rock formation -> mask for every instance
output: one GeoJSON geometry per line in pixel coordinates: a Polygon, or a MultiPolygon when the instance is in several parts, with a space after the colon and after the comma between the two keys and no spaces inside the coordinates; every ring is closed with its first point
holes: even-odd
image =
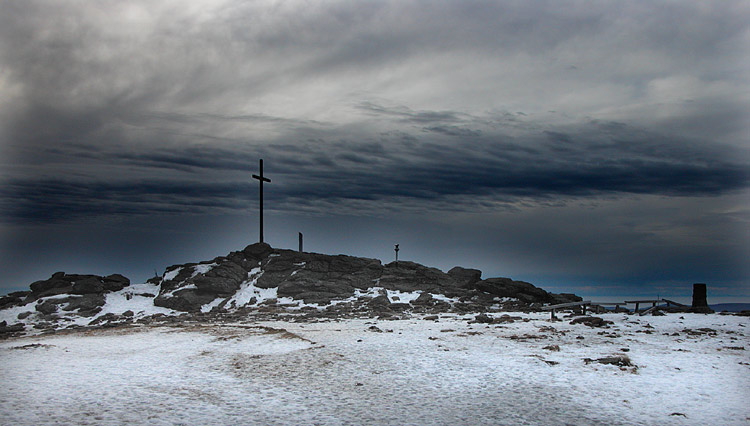
{"type": "Polygon", "coordinates": [[[36,306],[36,310],[47,314],[51,314],[57,311],[57,306],[67,311],[78,310],[92,315],[98,312],[97,308],[103,305],[105,301],[104,295],[108,292],[118,291],[130,285],[130,280],[119,274],[115,274],[107,276],[68,274],[57,272],[48,279],[34,282],[30,286],[30,291],[14,292],[0,298],[0,309],[16,306],[21,306],[40,299],[48,298],[36,306]],[[49,296],[61,296],[53,298],[49,296]]]}
{"type": "Polygon", "coordinates": [[[250,315],[298,315],[318,317],[371,316],[388,317],[413,313],[438,313],[442,312],[477,313],[504,310],[510,311],[533,310],[543,303],[561,303],[582,300],[573,294],[552,294],[525,282],[502,278],[483,279],[480,270],[456,267],[447,272],[408,261],[400,261],[383,265],[379,260],[342,255],[327,255],[272,248],[262,242],[208,261],[169,266],[161,277],[155,277],[143,284],[131,284],[129,279],[119,274],[104,276],[55,273],[48,279],[32,283],[29,291],[15,292],[0,298],[0,338],[23,333],[28,326],[44,331],[91,326],[104,327],[136,322],[197,320],[240,319],[250,315]]]}
{"type": "MultiPolygon", "coordinates": [[[[383,265],[379,260],[341,255],[335,256],[272,248],[264,243],[257,243],[223,257],[219,257],[207,262],[169,266],[160,282],[161,290],[154,303],[158,306],[192,313],[221,298],[214,307],[225,308],[237,307],[237,292],[272,295],[276,298],[301,301],[307,304],[327,305],[337,300],[348,299],[374,288],[387,292],[421,293],[411,301],[412,305],[423,306],[436,303],[432,295],[439,295],[464,301],[472,300],[490,304],[498,298],[512,298],[528,304],[549,302],[558,303],[581,300],[578,296],[552,294],[525,282],[502,278],[481,279],[481,270],[454,267],[448,273],[412,262],[401,261],[383,265]]],[[[387,297],[380,302],[393,303],[387,297]]]]}

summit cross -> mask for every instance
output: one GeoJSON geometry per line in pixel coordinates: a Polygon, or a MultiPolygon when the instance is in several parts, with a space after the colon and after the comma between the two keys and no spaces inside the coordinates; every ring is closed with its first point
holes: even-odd
{"type": "Polygon", "coordinates": [[[260,216],[259,214],[260,221],[259,242],[264,243],[263,224],[263,182],[271,182],[271,180],[263,176],[263,161],[264,160],[260,159],[259,166],[259,175],[252,174],[252,178],[259,180],[259,187],[260,209],[260,216]]]}

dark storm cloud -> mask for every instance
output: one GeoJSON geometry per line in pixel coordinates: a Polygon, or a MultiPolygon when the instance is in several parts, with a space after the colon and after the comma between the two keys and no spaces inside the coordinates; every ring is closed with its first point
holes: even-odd
{"type": "Polygon", "coordinates": [[[501,134],[473,138],[471,145],[465,142],[464,135],[448,133],[449,142],[464,140],[462,144],[420,142],[414,145],[391,145],[389,150],[382,143],[330,142],[319,140],[302,144],[268,146],[254,153],[208,146],[152,149],[144,152],[121,152],[78,146],[76,152],[89,154],[86,159],[91,167],[98,163],[112,167],[137,167],[161,179],[153,181],[114,175],[107,181],[77,181],[64,179],[40,181],[36,179],[12,180],[4,187],[3,196],[11,208],[5,212],[15,220],[48,221],[80,216],[108,214],[145,214],[168,211],[209,211],[214,208],[245,210],[257,190],[248,177],[257,167],[257,158],[263,156],[266,161],[266,172],[275,182],[265,195],[279,208],[295,212],[297,203],[303,203],[309,211],[310,202],[331,200],[344,205],[350,200],[384,201],[395,198],[426,202],[424,209],[441,208],[428,202],[435,201],[448,205],[454,197],[488,197],[504,200],[520,197],[543,199],[575,196],[596,197],[609,194],[640,194],[678,196],[719,195],[750,186],[750,169],[744,163],[732,161],[733,149],[716,150],[703,146],[691,146],[684,140],[657,140],[658,135],[644,134],[634,139],[632,129],[622,125],[595,122],[576,130],[580,141],[568,132],[546,131],[520,141],[501,134]],[[598,132],[600,128],[607,128],[607,137],[598,132]]]}
{"type": "Polygon", "coordinates": [[[400,121],[419,124],[442,123],[450,123],[463,121],[462,114],[452,111],[414,111],[406,106],[391,107],[387,107],[370,102],[364,102],[358,106],[359,109],[376,116],[389,116],[399,119],[400,121]]]}
{"type": "MultiPolygon", "coordinates": [[[[517,261],[530,271],[545,268],[535,260],[541,251],[547,261],[590,256],[585,267],[632,272],[638,252],[661,260],[654,247],[675,253],[671,270],[697,270],[678,253],[697,240],[691,259],[735,251],[745,243],[731,229],[746,218],[747,207],[736,202],[749,186],[747,67],[750,8],[742,1],[668,2],[636,1],[524,1],[370,1],[282,2],[198,1],[61,2],[11,0],[3,3],[0,15],[0,202],[2,226],[18,230],[35,223],[54,232],[75,221],[86,224],[97,218],[132,221],[149,230],[152,216],[194,214],[244,218],[256,209],[257,159],[265,158],[266,173],[273,181],[265,192],[272,215],[378,217],[389,224],[392,217],[409,212],[438,224],[464,214],[474,226],[476,212],[491,217],[475,225],[519,229],[516,234],[476,228],[473,235],[487,239],[484,250],[495,262],[494,250],[525,253],[517,261]],[[603,258],[597,243],[622,247],[603,258]],[[659,210],[639,205],[640,197],[661,202],[659,210]],[[680,214],[704,218],[700,224],[673,218],[680,214]],[[617,216],[619,203],[631,206],[626,215],[617,216]]],[[[414,235],[414,245],[426,234],[440,234],[427,226],[414,235]]],[[[565,275],[576,268],[568,264],[555,266],[565,275]]],[[[739,267],[723,267],[738,281],[739,267]]],[[[344,237],[330,234],[332,248],[344,237]]]]}
{"type": "Polygon", "coordinates": [[[201,182],[139,182],[131,181],[123,183],[108,182],[74,181],[61,179],[52,181],[10,181],[5,184],[0,192],[4,200],[3,206],[8,218],[22,222],[35,223],[56,222],[83,217],[142,215],[158,213],[196,213],[208,210],[237,210],[247,203],[248,183],[224,183],[216,184],[201,182]]]}
{"type": "Polygon", "coordinates": [[[480,136],[482,132],[474,130],[457,126],[433,126],[424,128],[427,131],[441,133],[448,136],[454,136],[471,138],[480,136]]]}

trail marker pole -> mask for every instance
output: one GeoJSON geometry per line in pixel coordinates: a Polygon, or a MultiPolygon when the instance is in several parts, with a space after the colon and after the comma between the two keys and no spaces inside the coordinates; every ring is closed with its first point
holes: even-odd
{"type": "Polygon", "coordinates": [[[260,219],[259,242],[264,243],[263,224],[263,182],[271,183],[271,180],[263,176],[263,161],[264,160],[260,159],[259,164],[259,175],[252,174],[252,178],[259,180],[259,189],[260,209],[260,213],[259,217],[260,219]]]}

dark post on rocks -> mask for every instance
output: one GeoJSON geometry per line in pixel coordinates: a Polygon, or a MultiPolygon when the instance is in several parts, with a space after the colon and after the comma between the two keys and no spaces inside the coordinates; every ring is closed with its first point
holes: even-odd
{"type": "Polygon", "coordinates": [[[704,283],[694,283],[693,286],[693,294],[691,310],[692,312],[707,313],[713,312],[709,307],[707,301],[707,285],[704,283]]]}
{"type": "Polygon", "coordinates": [[[693,286],[693,291],[692,306],[693,308],[704,307],[708,307],[707,300],[707,285],[704,283],[694,283],[693,286]]]}

